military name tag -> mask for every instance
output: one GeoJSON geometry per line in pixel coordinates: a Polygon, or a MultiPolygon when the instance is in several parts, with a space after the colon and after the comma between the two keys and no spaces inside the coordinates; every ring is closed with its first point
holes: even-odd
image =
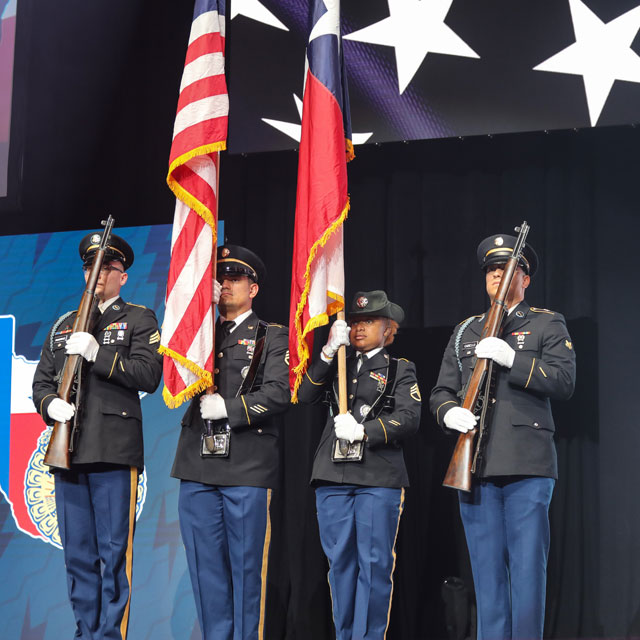
{"type": "Polygon", "coordinates": [[[358,462],[362,461],[364,453],[364,441],[350,443],[346,440],[343,440],[335,438],[332,449],[331,460],[334,462],[358,462]]]}

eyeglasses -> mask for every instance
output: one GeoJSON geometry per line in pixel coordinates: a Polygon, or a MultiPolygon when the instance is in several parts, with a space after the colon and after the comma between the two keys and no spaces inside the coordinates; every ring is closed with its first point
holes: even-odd
{"type": "MultiPolygon", "coordinates": [[[[109,273],[113,271],[116,271],[121,273],[125,273],[125,271],[113,265],[102,265],[101,269],[101,273],[109,273]]],[[[82,269],[85,273],[91,271],[92,266],[88,265],[83,265],[82,269]]]]}

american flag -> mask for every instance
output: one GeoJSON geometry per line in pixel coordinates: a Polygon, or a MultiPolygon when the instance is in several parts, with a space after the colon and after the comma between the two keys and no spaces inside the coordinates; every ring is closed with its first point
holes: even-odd
{"type": "Polygon", "coordinates": [[[328,317],[344,308],[343,225],[349,209],[346,162],[353,157],[349,116],[349,105],[340,34],[340,2],[325,3],[321,0],[312,0],[311,5],[312,28],[309,36],[300,146],[292,275],[290,321],[290,380],[293,402],[297,401],[297,389],[307,368],[312,344],[312,330],[328,322],[328,317]]]}
{"type": "Polygon", "coordinates": [[[224,72],[225,26],[225,0],[196,0],[175,120],[167,181],[177,198],[171,246],[171,259],[167,286],[165,315],[160,350],[164,355],[164,400],[169,407],[176,407],[212,384],[213,342],[212,285],[212,253],[216,245],[219,151],[226,148],[228,113],[228,97],[224,72]]]}

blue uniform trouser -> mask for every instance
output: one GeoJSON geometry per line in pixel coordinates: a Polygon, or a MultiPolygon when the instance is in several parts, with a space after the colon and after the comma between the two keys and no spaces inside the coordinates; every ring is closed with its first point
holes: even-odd
{"type": "Polygon", "coordinates": [[[77,626],[75,637],[84,640],[126,640],[131,596],[132,563],[138,476],[137,468],[112,465],[83,465],[68,471],[58,471],[54,474],[57,517],[66,566],[68,591],[77,626]]]}
{"type": "Polygon", "coordinates": [[[474,484],[470,493],[459,492],[460,509],[472,566],[478,613],[477,640],[534,640],[542,638],[544,623],[547,561],[550,538],[548,512],[555,482],[553,478],[510,476],[486,479],[474,484]]]}
{"type": "Polygon", "coordinates": [[[336,640],[382,640],[385,636],[389,620],[393,582],[392,576],[395,566],[395,543],[404,501],[404,489],[347,485],[328,485],[316,487],[316,503],[321,543],[329,562],[329,580],[331,591],[334,623],[336,628],[336,640]]]}
{"type": "Polygon", "coordinates": [[[204,640],[254,640],[263,638],[268,555],[271,535],[269,513],[271,490],[266,488],[214,486],[182,480],[180,485],[179,508],[180,527],[187,558],[198,618],[204,640]]]}

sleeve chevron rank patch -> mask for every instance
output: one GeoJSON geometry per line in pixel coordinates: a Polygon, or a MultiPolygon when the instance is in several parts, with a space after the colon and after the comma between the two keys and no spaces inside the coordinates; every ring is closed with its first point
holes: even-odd
{"type": "Polygon", "coordinates": [[[416,383],[411,387],[410,391],[410,395],[415,401],[420,402],[421,402],[421,396],[419,388],[417,383],[416,383]]]}

